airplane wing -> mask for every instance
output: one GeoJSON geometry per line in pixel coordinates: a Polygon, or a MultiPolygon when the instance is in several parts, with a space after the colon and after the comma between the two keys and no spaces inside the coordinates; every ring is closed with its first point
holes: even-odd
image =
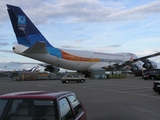
{"type": "Polygon", "coordinates": [[[140,60],[140,61],[145,62],[146,60],[147,59],[152,57],[156,57],[156,56],[160,55],[160,52],[158,52],[156,53],[142,57],[138,58],[133,60],[133,62],[136,62],[140,60]]]}
{"type": "Polygon", "coordinates": [[[122,64],[122,68],[123,67],[127,65],[130,65],[138,61],[146,62],[147,59],[153,57],[160,55],[160,52],[159,52],[149,55],[138,58],[134,59],[130,61],[126,61],[122,64]]]}
{"type": "Polygon", "coordinates": [[[134,63],[139,61],[146,62],[147,59],[153,57],[160,55],[160,52],[158,52],[156,53],[142,57],[127,61],[122,61],[124,62],[121,61],[113,63],[107,62],[101,63],[97,63],[91,66],[90,69],[98,69],[99,68],[107,70],[116,70],[114,69],[118,70],[125,67],[126,66],[132,66],[133,64],[134,63]]]}

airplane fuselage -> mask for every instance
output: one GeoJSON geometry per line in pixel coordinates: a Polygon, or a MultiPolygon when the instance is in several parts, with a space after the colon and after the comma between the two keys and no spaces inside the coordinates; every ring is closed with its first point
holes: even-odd
{"type": "Polygon", "coordinates": [[[74,50],[62,49],[52,47],[48,47],[47,50],[49,52],[45,53],[39,53],[35,52],[31,53],[25,53],[25,49],[26,50],[29,48],[27,47],[19,44],[15,46],[14,47],[14,52],[21,55],[35,59],[53,65],[63,68],[72,70],[85,71],[89,70],[91,67],[92,65],[92,69],[102,69],[102,66],[110,65],[115,64],[120,64],[124,62],[124,61],[128,61],[137,58],[137,57],[135,54],[131,53],[117,53],[113,54],[109,53],[93,52],[87,51],[74,50]]]}

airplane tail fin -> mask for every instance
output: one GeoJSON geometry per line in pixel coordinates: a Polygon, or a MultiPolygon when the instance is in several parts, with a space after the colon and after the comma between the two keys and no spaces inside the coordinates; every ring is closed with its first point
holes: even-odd
{"type": "Polygon", "coordinates": [[[13,28],[14,31],[19,45],[20,44],[21,44],[25,46],[29,47],[33,45],[37,42],[45,42],[47,47],[48,47],[52,46],[41,33],[31,21],[21,9],[22,8],[20,8],[16,6],[8,5],[7,3],[8,12],[13,28]]]}
{"type": "Polygon", "coordinates": [[[39,67],[40,66],[35,66],[29,70],[26,71],[28,72],[32,72],[36,71],[39,67]]]}

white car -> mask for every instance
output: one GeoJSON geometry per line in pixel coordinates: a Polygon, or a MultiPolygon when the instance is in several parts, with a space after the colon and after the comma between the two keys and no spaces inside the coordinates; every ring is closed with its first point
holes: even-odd
{"type": "Polygon", "coordinates": [[[79,82],[83,83],[85,81],[85,77],[80,75],[70,74],[65,74],[61,79],[62,83],[69,83],[71,81],[77,81],[79,84],[79,82]]]}

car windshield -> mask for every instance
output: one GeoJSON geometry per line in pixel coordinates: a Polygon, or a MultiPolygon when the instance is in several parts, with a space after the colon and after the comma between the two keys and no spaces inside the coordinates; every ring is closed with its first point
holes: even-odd
{"type": "Polygon", "coordinates": [[[55,119],[54,102],[51,100],[33,99],[0,99],[0,120],[21,120],[26,119],[24,120],[46,119],[55,119]]]}

